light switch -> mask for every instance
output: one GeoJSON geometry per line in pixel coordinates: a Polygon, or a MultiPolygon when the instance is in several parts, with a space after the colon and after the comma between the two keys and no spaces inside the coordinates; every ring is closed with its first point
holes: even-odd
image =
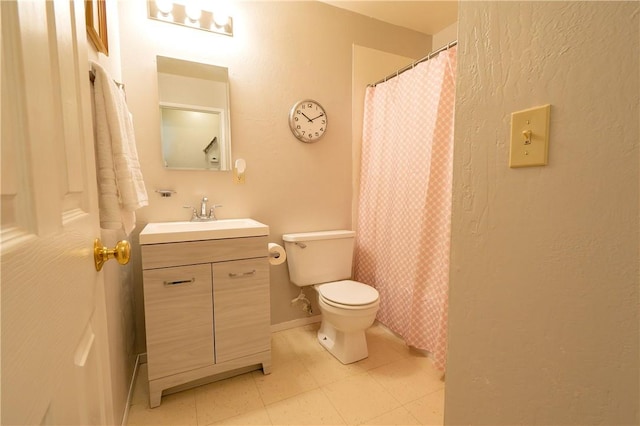
{"type": "Polygon", "coordinates": [[[550,104],[512,113],[511,122],[511,134],[509,167],[514,168],[520,167],[539,166],[547,165],[548,159],[549,126],[550,110],[550,104]]]}

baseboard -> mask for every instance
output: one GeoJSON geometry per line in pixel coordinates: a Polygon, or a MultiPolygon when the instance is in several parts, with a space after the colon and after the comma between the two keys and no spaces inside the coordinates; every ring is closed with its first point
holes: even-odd
{"type": "Polygon", "coordinates": [[[126,426],[128,421],[128,416],[132,400],[138,373],[141,364],[146,363],[146,353],[142,354],[137,354],[136,360],[130,383],[129,390],[126,403],[122,421],[121,425],[126,426]]]}
{"type": "Polygon", "coordinates": [[[271,332],[273,333],[293,328],[299,327],[310,324],[320,322],[321,320],[321,315],[316,315],[308,317],[304,318],[301,318],[285,322],[277,324],[271,325],[271,332]]]}

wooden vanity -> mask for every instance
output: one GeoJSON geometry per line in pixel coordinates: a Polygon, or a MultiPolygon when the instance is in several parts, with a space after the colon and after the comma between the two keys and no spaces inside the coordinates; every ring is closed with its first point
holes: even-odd
{"type": "Polygon", "coordinates": [[[270,329],[270,289],[269,285],[268,236],[263,236],[146,244],[141,241],[150,407],[159,407],[163,392],[167,394],[256,369],[261,369],[269,375],[271,364],[270,329]]]}

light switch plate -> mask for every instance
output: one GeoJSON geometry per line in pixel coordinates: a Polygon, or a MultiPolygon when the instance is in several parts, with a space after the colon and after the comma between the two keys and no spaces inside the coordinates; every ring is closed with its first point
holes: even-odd
{"type": "Polygon", "coordinates": [[[511,134],[509,167],[514,168],[547,165],[548,161],[549,128],[550,110],[550,104],[512,113],[511,122],[511,134]]]}

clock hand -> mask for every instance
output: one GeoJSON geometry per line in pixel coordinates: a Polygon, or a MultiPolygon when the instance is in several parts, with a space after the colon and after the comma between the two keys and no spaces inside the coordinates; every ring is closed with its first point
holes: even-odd
{"type": "Polygon", "coordinates": [[[321,114],[316,117],[312,119],[309,120],[313,122],[315,119],[316,119],[320,117],[324,116],[324,114],[321,114]]]}
{"type": "Polygon", "coordinates": [[[313,122],[313,120],[311,119],[302,112],[301,113],[309,122],[313,122]]]}

